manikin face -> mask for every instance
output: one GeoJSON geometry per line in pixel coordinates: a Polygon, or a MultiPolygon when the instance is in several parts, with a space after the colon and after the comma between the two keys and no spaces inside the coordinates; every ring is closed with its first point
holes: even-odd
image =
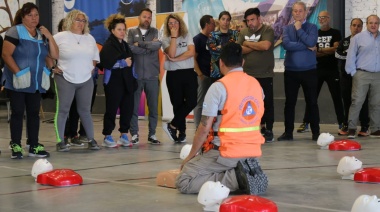
{"type": "Polygon", "coordinates": [[[230,22],[231,20],[229,16],[227,15],[223,15],[219,20],[219,26],[221,30],[228,30],[230,27],[230,22]]]}
{"type": "Polygon", "coordinates": [[[294,6],[293,4],[292,13],[293,19],[296,21],[301,21],[301,22],[305,20],[306,14],[307,14],[306,11],[303,6],[299,4],[295,4],[294,6]]]}
{"type": "Polygon", "coordinates": [[[253,14],[251,15],[250,15],[246,17],[246,21],[248,28],[249,28],[255,32],[258,30],[261,24],[260,21],[260,17],[256,16],[258,15],[253,14]]]}
{"type": "Polygon", "coordinates": [[[351,36],[355,36],[357,34],[362,31],[363,27],[363,25],[361,21],[357,20],[353,20],[350,26],[351,36]]]}
{"type": "Polygon", "coordinates": [[[120,23],[116,24],[116,25],[114,29],[112,29],[112,34],[120,40],[120,41],[123,40],[126,32],[126,27],[124,23],[120,23]]]}
{"type": "Polygon", "coordinates": [[[145,29],[149,28],[151,24],[152,20],[152,15],[151,13],[147,11],[143,11],[140,15],[138,19],[139,19],[139,27],[145,29]]]}
{"type": "Polygon", "coordinates": [[[38,26],[39,20],[39,14],[37,10],[38,9],[32,9],[30,13],[25,15],[22,19],[22,23],[27,27],[32,28],[36,28],[37,24],[38,26]]]}

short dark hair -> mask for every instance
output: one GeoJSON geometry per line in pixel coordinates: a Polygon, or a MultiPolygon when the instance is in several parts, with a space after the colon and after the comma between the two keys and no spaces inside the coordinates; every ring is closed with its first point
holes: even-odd
{"type": "Polygon", "coordinates": [[[244,15],[244,19],[246,19],[246,17],[251,15],[254,14],[258,17],[260,16],[260,10],[257,8],[250,8],[246,10],[244,15]]]}
{"type": "Polygon", "coordinates": [[[242,46],[234,42],[229,42],[224,46],[222,47],[220,55],[220,60],[222,60],[224,64],[228,67],[235,67],[242,66],[243,59],[242,52],[242,46]]]}
{"type": "Polygon", "coordinates": [[[209,24],[211,19],[212,19],[214,18],[210,15],[205,15],[201,17],[200,22],[201,29],[204,29],[207,23],[209,24]]]}
{"type": "Polygon", "coordinates": [[[362,19],[358,18],[353,18],[350,23],[351,26],[353,22],[353,21],[357,20],[361,22],[362,26],[363,24],[363,23],[362,19]]]}
{"type": "Polygon", "coordinates": [[[146,11],[151,13],[152,15],[152,10],[151,10],[148,8],[145,8],[141,9],[141,10],[139,14],[140,16],[142,13],[142,12],[146,11]]]}
{"type": "Polygon", "coordinates": [[[218,19],[219,21],[221,19],[223,15],[225,15],[229,16],[230,20],[232,19],[231,14],[227,11],[224,11],[220,12],[218,19]]]}

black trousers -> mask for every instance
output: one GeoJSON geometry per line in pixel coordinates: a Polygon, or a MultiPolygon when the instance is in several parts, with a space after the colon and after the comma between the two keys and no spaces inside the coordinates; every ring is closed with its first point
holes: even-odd
{"type": "Polygon", "coordinates": [[[273,79],[274,78],[271,77],[267,78],[256,78],[260,84],[263,90],[265,96],[264,100],[264,104],[265,110],[263,116],[261,120],[261,125],[265,125],[265,126],[267,130],[271,130],[273,129],[274,117],[274,109],[273,90],[273,79]]]}
{"type": "Polygon", "coordinates": [[[285,70],[284,74],[284,78],[285,96],[286,97],[285,104],[284,112],[285,118],[285,133],[292,134],[294,129],[295,109],[296,104],[298,96],[298,92],[301,85],[302,87],[307,107],[309,107],[310,114],[309,119],[310,126],[313,134],[319,134],[319,111],[317,99],[317,87],[318,83],[317,72],[314,68],[313,70],[299,71],[293,71],[285,70]]]}
{"type": "MultiPolygon", "coordinates": [[[[318,75],[317,96],[318,94],[318,97],[324,82],[326,82],[328,86],[329,91],[331,95],[333,102],[338,124],[340,124],[344,123],[344,111],[341,93],[340,88],[340,81],[339,72],[335,69],[318,69],[317,71],[318,75]]],[[[308,107],[306,106],[303,122],[307,123],[311,122],[310,121],[310,112],[308,107]]]]}
{"type": "MultiPolygon", "coordinates": [[[[341,70],[340,75],[340,80],[341,94],[343,101],[345,115],[344,113],[344,122],[347,126],[348,122],[349,110],[351,103],[352,83],[352,76],[344,71],[343,73],[341,70]]],[[[365,100],[360,111],[359,119],[362,127],[369,127],[369,120],[370,122],[369,116],[368,99],[368,95],[367,95],[365,100]]]]}
{"type": "Polygon", "coordinates": [[[41,94],[37,91],[36,93],[31,93],[19,92],[11,90],[7,90],[10,98],[11,111],[12,111],[10,123],[11,139],[12,142],[21,145],[24,111],[26,111],[26,120],[28,141],[31,146],[34,146],[38,144],[39,137],[40,119],[39,114],[41,98],[41,94]]]}
{"type": "Polygon", "coordinates": [[[197,75],[192,67],[191,69],[184,69],[173,71],[167,71],[166,82],[171,102],[173,109],[174,117],[170,123],[175,127],[181,132],[185,132],[186,128],[186,117],[195,107],[197,103],[197,87],[198,89],[197,75]]]}
{"type": "MultiPolygon", "coordinates": [[[[76,99],[74,98],[69,112],[69,116],[66,122],[64,136],[67,137],[71,138],[77,136],[78,134],[82,136],[86,136],[86,132],[81,122],[80,124],[80,128],[78,132],[78,122],[80,117],[77,111],[76,99]]],[[[97,83],[96,85],[94,81],[94,87],[92,95],[91,108],[91,112],[93,107],[96,95],[97,87],[97,83]]]]}
{"type": "Polygon", "coordinates": [[[105,135],[111,135],[111,134],[115,127],[115,123],[116,115],[118,108],[120,109],[119,130],[120,133],[128,133],[130,126],[130,122],[132,117],[134,105],[134,91],[136,87],[136,80],[133,78],[132,71],[128,71],[124,69],[113,69],[111,76],[108,83],[104,84],[104,88],[106,101],[106,110],[104,116],[103,125],[103,129],[102,134],[105,135]]]}

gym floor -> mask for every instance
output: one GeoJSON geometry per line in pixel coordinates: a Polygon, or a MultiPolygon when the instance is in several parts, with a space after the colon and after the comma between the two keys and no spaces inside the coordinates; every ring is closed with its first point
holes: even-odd
{"type": "MultiPolygon", "coordinates": [[[[187,195],[181,194],[175,189],[156,186],[156,175],[161,171],[179,168],[181,161],[179,154],[183,144],[173,144],[162,129],[162,123],[160,120],[157,129],[157,136],[162,145],[152,145],[147,142],[148,122],[144,120],[139,120],[140,132],[140,144],[136,145],[131,148],[103,148],[99,151],[86,150],[86,146],[82,148],[72,148],[70,152],[55,152],[55,137],[53,124],[44,122],[53,117],[53,114],[45,113],[45,120],[41,120],[40,131],[40,141],[51,154],[49,160],[55,169],[67,168],[75,171],[83,177],[83,185],[62,188],[42,185],[37,184],[31,174],[31,170],[36,158],[25,157],[20,160],[10,159],[11,151],[7,148],[10,138],[9,127],[6,116],[6,112],[2,110],[0,114],[0,177],[0,211],[5,212],[52,211],[126,211],[187,212],[203,211],[202,206],[197,201],[197,195],[187,195]]],[[[280,212],[319,212],[330,211],[337,212],[350,211],[355,199],[362,194],[375,195],[380,196],[380,184],[365,184],[347,180],[342,180],[336,170],[339,160],[344,156],[354,156],[363,162],[363,167],[379,167],[379,139],[369,137],[355,139],[362,144],[362,150],[349,152],[339,151],[320,150],[316,143],[311,140],[311,132],[301,133],[294,133],[294,142],[276,142],[263,145],[263,155],[260,159],[262,168],[269,178],[269,186],[267,192],[260,196],[270,199],[276,203],[280,212]]],[[[95,131],[95,138],[100,145],[102,141],[102,115],[93,115],[95,131]]],[[[336,139],[340,138],[337,134],[337,125],[322,124],[321,132],[332,132],[336,139]]],[[[187,123],[187,143],[191,143],[195,131],[193,123],[187,123]]],[[[276,138],[283,133],[283,123],[275,123],[274,132],[276,138]]],[[[113,137],[118,137],[119,133],[115,130],[113,137]]],[[[25,146],[25,138],[21,144],[25,146]]]]}

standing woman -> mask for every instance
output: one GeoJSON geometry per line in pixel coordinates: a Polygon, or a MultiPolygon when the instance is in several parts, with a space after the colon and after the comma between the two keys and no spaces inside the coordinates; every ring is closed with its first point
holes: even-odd
{"type": "Polygon", "coordinates": [[[12,152],[11,159],[19,159],[23,158],[23,151],[21,147],[21,142],[24,112],[26,109],[26,117],[27,133],[30,146],[29,149],[29,156],[38,157],[46,157],[50,154],[44,150],[44,146],[38,143],[39,137],[39,128],[40,124],[39,113],[41,97],[41,93],[45,93],[50,86],[50,81],[49,77],[50,73],[45,64],[45,59],[49,58],[57,59],[59,54],[57,46],[50,32],[44,27],[39,25],[39,16],[38,7],[34,4],[29,2],[24,4],[17,12],[15,17],[14,24],[6,33],[3,46],[2,57],[5,63],[4,72],[5,87],[10,97],[12,113],[10,122],[11,138],[10,146],[12,152]]]}
{"type": "Polygon", "coordinates": [[[106,101],[106,110],[104,115],[103,130],[102,132],[105,137],[103,142],[103,146],[108,147],[116,147],[117,145],[113,139],[111,134],[115,127],[115,121],[117,109],[120,108],[119,130],[121,134],[120,138],[117,143],[123,146],[130,146],[134,145],[129,140],[127,134],[130,127],[130,122],[133,114],[134,98],[134,92],[137,85],[136,79],[133,77],[132,64],[132,53],[127,43],[123,40],[126,33],[125,17],[120,14],[114,14],[105,19],[105,28],[109,30],[110,35],[104,44],[100,54],[101,64],[104,69],[104,86],[106,101]]]}
{"type": "Polygon", "coordinates": [[[57,146],[57,151],[69,151],[69,147],[64,143],[64,137],[65,125],[74,96],[77,104],[77,110],[89,141],[88,148],[92,150],[98,150],[99,147],[94,139],[94,131],[90,108],[93,89],[94,85],[92,76],[96,63],[99,62],[99,52],[94,38],[89,34],[88,17],[81,11],[77,10],[73,10],[67,14],[64,23],[64,31],[57,33],[54,37],[57,43],[60,55],[58,61],[57,66],[52,69],[54,73],[54,77],[56,85],[57,105],[57,110],[55,116],[55,126],[58,143],[57,146]]]}
{"type": "Polygon", "coordinates": [[[197,103],[197,89],[198,85],[197,80],[197,75],[194,69],[194,61],[193,57],[195,53],[195,49],[192,37],[188,31],[186,25],[181,17],[176,14],[171,14],[165,19],[164,34],[162,38],[162,47],[166,56],[166,60],[164,66],[165,70],[167,70],[166,82],[172,106],[173,106],[174,117],[170,122],[163,126],[170,139],[175,142],[186,142],[186,116],[193,110],[197,103]],[[179,132],[178,137],[177,136],[177,131],[179,132]]]}

